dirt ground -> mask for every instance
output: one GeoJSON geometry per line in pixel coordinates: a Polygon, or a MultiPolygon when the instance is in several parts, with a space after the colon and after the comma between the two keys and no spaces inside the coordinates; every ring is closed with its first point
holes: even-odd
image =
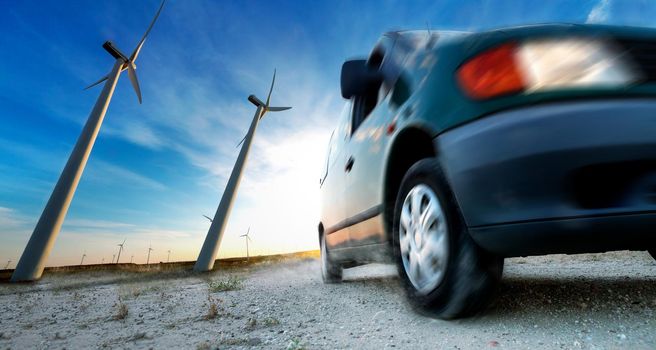
{"type": "Polygon", "coordinates": [[[325,285],[321,282],[318,259],[305,259],[225,269],[206,275],[197,275],[184,271],[143,273],[117,272],[91,272],[47,275],[39,283],[19,285],[0,284],[0,348],[22,349],[27,348],[180,348],[203,349],[225,348],[308,349],[479,349],[483,348],[656,349],[656,262],[645,252],[618,252],[572,256],[560,255],[541,257],[507,259],[499,298],[486,312],[477,317],[454,321],[444,321],[424,316],[407,305],[393,266],[373,265],[346,270],[344,284],[325,285]]]}

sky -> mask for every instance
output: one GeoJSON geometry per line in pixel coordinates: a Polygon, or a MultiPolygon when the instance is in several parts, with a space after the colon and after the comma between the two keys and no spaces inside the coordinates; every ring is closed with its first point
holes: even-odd
{"type": "MultiPolygon", "coordinates": [[[[144,101],[140,106],[125,74],[121,76],[96,143],[47,265],[79,264],[82,254],[86,254],[85,263],[111,262],[120,242],[127,240],[121,261],[145,262],[148,248],[152,244],[151,262],[166,261],[170,249],[171,261],[195,260],[210,224],[202,215],[213,216],[239,150],[236,146],[246,132],[255,109],[246,99],[252,92],[264,100],[275,68],[278,73],[271,104],[294,106],[290,111],[268,114],[259,125],[232,214],[223,239],[219,257],[245,256],[245,243],[240,236],[250,227],[252,240],[250,247],[251,255],[318,249],[317,230],[320,200],[318,185],[328,139],[344,102],[339,94],[339,71],[344,59],[366,56],[384,31],[403,29],[479,30],[532,23],[561,22],[656,26],[656,2],[650,0],[528,1],[505,0],[411,1],[244,1],[168,0],[136,63],[144,101]]],[[[114,60],[100,45],[109,39],[127,55],[134,49],[159,5],[159,0],[74,0],[0,0],[0,225],[0,266],[15,266],[102,87],[82,89],[110,71],[114,60]]]]}

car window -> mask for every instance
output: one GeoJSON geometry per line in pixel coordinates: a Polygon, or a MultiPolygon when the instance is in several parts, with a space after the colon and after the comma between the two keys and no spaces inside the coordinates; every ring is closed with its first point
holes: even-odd
{"type": "Polygon", "coordinates": [[[391,92],[390,103],[390,107],[395,109],[402,105],[409,97],[411,93],[407,78],[403,76],[403,67],[408,55],[408,47],[397,40],[388,52],[381,66],[381,70],[387,78],[381,89],[381,94],[386,97],[391,92]]]}
{"type": "Polygon", "coordinates": [[[351,108],[352,104],[350,100],[345,103],[339,118],[339,122],[335,139],[337,143],[341,143],[350,135],[351,131],[351,108]]]}
{"type": "MultiPolygon", "coordinates": [[[[361,124],[376,107],[379,100],[379,96],[380,88],[375,90],[370,91],[363,95],[354,97],[353,102],[352,125],[351,132],[354,133],[361,124]]],[[[374,69],[380,69],[381,65],[385,58],[385,53],[382,47],[375,49],[369,58],[367,64],[374,69]]]]}

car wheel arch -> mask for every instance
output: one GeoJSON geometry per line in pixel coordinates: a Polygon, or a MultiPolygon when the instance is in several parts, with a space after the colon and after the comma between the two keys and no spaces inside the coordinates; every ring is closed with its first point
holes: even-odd
{"type": "Polygon", "coordinates": [[[322,222],[321,221],[318,225],[318,234],[319,244],[321,241],[322,237],[324,233],[324,227],[322,222]]]}
{"type": "Polygon", "coordinates": [[[433,139],[427,130],[415,126],[403,128],[394,138],[388,150],[384,169],[383,186],[383,216],[385,228],[388,238],[392,229],[394,213],[394,206],[403,177],[411,166],[421,159],[435,157],[438,153],[433,143],[433,139]]]}

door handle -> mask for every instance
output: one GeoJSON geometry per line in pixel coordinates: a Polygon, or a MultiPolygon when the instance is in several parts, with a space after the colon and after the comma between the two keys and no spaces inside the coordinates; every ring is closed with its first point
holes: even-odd
{"type": "Polygon", "coordinates": [[[345,172],[350,172],[354,164],[354,159],[351,155],[347,161],[345,167],[345,172]]]}

